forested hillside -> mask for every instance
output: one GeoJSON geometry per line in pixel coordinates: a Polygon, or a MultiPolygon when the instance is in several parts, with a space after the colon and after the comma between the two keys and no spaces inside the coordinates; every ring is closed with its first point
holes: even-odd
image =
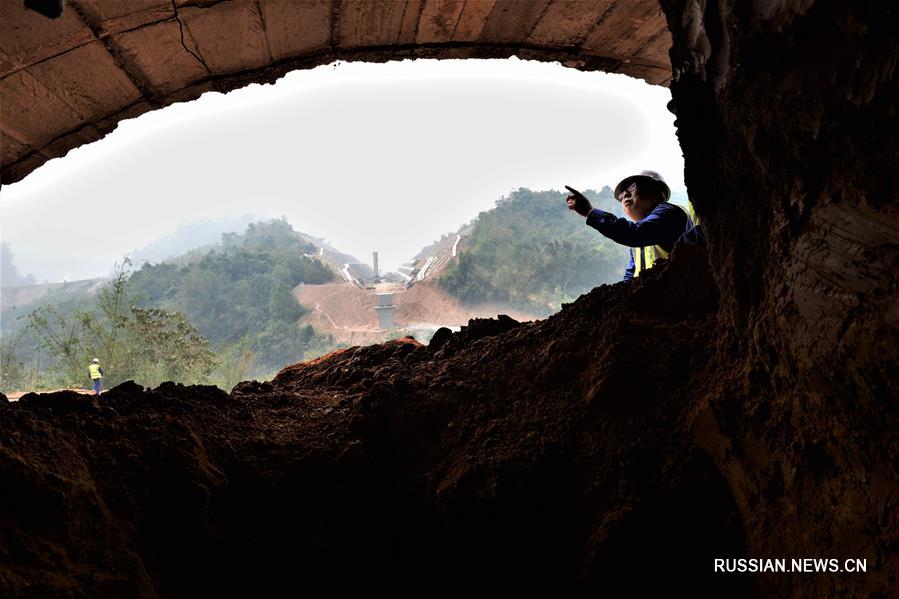
{"type": "Polygon", "coordinates": [[[291,289],[300,283],[318,284],[332,280],[333,273],[316,258],[304,256],[315,252],[315,247],[302,239],[285,220],[274,220],[263,223],[250,224],[244,234],[229,233],[222,236],[222,245],[206,253],[194,255],[183,264],[164,263],[155,265],[147,264],[131,276],[129,287],[141,306],[180,311],[204,337],[235,359],[251,359],[251,374],[272,371],[301,358],[309,349],[329,342],[318,337],[310,326],[299,330],[295,324],[305,311],[292,296],[291,289]]]}
{"type": "Polygon", "coordinates": [[[130,260],[116,267],[116,276],[98,293],[57,291],[28,306],[4,311],[1,369],[3,391],[84,385],[88,360],[99,356],[107,371],[106,383],[111,385],[129,379],[151,386],[167,380],[185,383],[214,383],[226,389],[242,379],[270,376],[286,364],[316,356],[333,348],[332,340],[296,323],[306,310],[296,302],[291,292],[298,283],[322,283],[332,280],[332,271],[314,256],[315,249],[283,219],[250,224],[244,234],[224,233],[220,244],[211,249],[197,250],[160,264],[147,263],[132,273],[130,260]]]}
{"type": "MultiPolygon", "coordinates": [[[[3,312],[2,367],[4,390],[79,385],[84,383],[87,362],[96,355],[108,366],[108,384],[132,378],[141,384],[153,385],[167,379],[185,383],[211,382],[227,389],[240,380],[268,377],[287,364],[315,357],[336,348],[333,338],[298,322],[309,310],[297,302],[291,290],[301,283],[313,285],[335,280],[334,272],[317,257],[317,247],[283,219],[250,224],[244,233],[225,233],[217,245],[196,249],[161,263],[145,263],[135,270],[123,264],[105,290],[75,293],[66,286],[35,303],[3,312]]],[[[536,192],[522,188],[497,201],[493,209],[483,212],[462,230],[467,234],[458,256],[437,279],[439,286],[466,305],[489,304],[489,308],[544,316],[599,284],[619,281],[628,260],[627,251],[586,226],[583,219],[567,209],[564,193],[553,191],[536,192]]],[[[614,212],[620,211],[608,187],[599,192],[585,191],[595,206],[614,212]]]]}
{"type": "MultiPolygon", "coordinates": [[[[497,201],[493,209],[479,214],[465,248],[440,279],[441,287],[468,304],[489,303],[505,304],[541,315],[547,315],[559,309],[561,302],[568,302],[599,284],[621,281],[628,259],[627,250],[607,239],[585,224],[583,219],[568,209],[565,200],[567,194],[554,191],[535,192],[524,187],[497,201]]],[[[601,192],[590,190],[584,192],[595,207],[621,214],[609,188],[605,187],[601,192]]]]}
{"type": "Polygon", "coordinates": [[[227,216],[216,219],[204,219],[186,223],[181,225],[174,231],[155,240],[143,247],[129,252],[129,256],[137,263],[148,262],[157,263],[183,255],[195,249],[205,247],[209,249],[219,244],[223,234],[244,231],[249,224],[263,220],[250,214],[246,214],[239,216],[227,216]]]}

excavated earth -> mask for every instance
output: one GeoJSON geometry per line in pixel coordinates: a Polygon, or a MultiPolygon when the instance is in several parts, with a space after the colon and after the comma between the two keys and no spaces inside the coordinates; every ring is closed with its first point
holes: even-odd
{"type": "MultiPolygon", "coordinates": [[[[286,368],[270,383],[242,382],[230,395],[216,388],[165,384],[151,391],[127,382],[96,399],[67,392],[25,396],[17,403],[0,402],[0,540],[0,587],[20,596],[177,595],[274,592],[287,589],[376,587],[425,592],[458,588],[508,591],[541,588],[599,593],[622,584],[633,593],[657,591],[753,597],[788,580],[712,575],[712,559],[758,553],[815,557],[821,544],[845,548],[846,557],[867,556],[879,569],[866,577],[803,578],[804,592],[823,582],[843,591],[887,589],[896,564],[883,552],[893,537],[873,535],[886,545],[860,544],[863,537],[844,526],[810,524],[838,513],[860,530],[884,530],[895,496],[856,497],[858,506],[801,505],[808,493],[863,494],[889,486],[878,472],[839,474],[833,455],[841,440],[793,420],[788,404],[758,402],[758,383],[725,339],[716,338],[719,299],[702,248],[678,248],[665,271],[655,270],[633,285],[601,286],[543,322],[519,323],[507,317],[473,320],[458,334],[443,328],[426,347],[410,339],[345,350],[286,368]],[[751,495],[736,494],[713,460],[723,452],[751,495]],[[744,431],[751,442],[739,443],[725,429],[744,431]],[[807,535],[811,527],[837,536],[825,539],[807,535]]],[[[872,415],[880,425],[837,413],[844,434],[874,449],[886,422],[887,408],[872,415]]]]}
{"type": "MultiPolygon", "coordinates": [[[[317,332],[330,335],[336,343],[348,345],[368,345],[384,341],[391,332],[379,328],[378,317],[374,307],[378,304],[377,292],[388,291],[393,294],[392,301],[397,307],[393,320],[399,328],[408,330],[423,329],[433,330],[441,326],[457,328],[465,324],[472,318],[485,318],[495,316],[502,310],[495,305],[464,305],[439,287],[435,281],[424,281],[406,290],[398,285],[380,289],[362,289],[351,283],[344,282],[315,285],[299,285],[293,292],[299,303],[311,309],[301,320],[300,325],[311,324],[317,332]]],[[[531,321],[535,316],[519,311],[508,311],[509,315],[520,321],[531,321]]]]}
{"type": "Polygon", "coordinates": [[[747,384],[738,367],[724,359],[713,335],[718,300],[703,250],[685,248],[667,271],[633,286],[600,287],[545,321],[521,324],[507,317],[474,320],[458,334],[443,328],[427,347],[411,339],[347,350],[286,368],[270,383],[242,382],[229,395],[215,388],[165,384],[151,391],[126,383],[95,399],[66,392],[26,396],[16,403],[0,402],[0,478],[5,482],[0,513],[0,587],[26,595],[185,595],[329,586],[375,585],[413,590],[445,587],[602,589],[617,579],[638,590],[664,580],[667,588],[753,592],[749,579],[709,577],[712,556],[745,554],[747,541],[736,504],[708,456],[691,441],[690,426],[712,392],[729,383],[736,394],[747,384]]]}

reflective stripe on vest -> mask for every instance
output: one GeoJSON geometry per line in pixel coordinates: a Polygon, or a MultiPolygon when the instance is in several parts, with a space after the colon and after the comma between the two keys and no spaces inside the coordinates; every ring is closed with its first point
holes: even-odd
{"type": "Polygon", "coordinates": [[[697,226],[700,224],[698,215],[696,215],[692,202],[691,203],[688,199],[688,203],[685,209],[692,224],[688,226],[697,226]]]}
{"type": "MultiPolygon", "coordinates": [[[[653,267],[659,261],[668,259],[670,252],[658,245],[646,246],[633,249],[634,253],[634,271],[633,276],[637,278],[643,270],[653,267]]],[[[687,221],[684,232],[688,231],[695,225],[691,215],[692,211],[692,204],[689,209],[677,204],[670,204],[681,209],[687,215],[687,221]]]]}
{"type": "Polygon", "coordinates": [[[90,379],[101,379],[100,366],[97,364],[93,364],[93,363],[89,365],[90,379]]]}

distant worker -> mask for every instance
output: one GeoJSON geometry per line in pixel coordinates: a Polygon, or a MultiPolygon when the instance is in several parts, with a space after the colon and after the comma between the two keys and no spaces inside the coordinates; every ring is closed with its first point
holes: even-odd
{"type": "Polygon", "coordinates": [[[89,366],[89,374],[92,381],[94,394],[99,396],[101,388],[101,381],[104,374],[103,370],[99,365],[99,358],[94,358],[89,366]]]}
{"type": "Polygon", "coordinates": [[[625,271],[623,280],[627,281],[637,276],[660,261],[667,259],[676,242],[686,233],[693,229],[693,221],[686,208],[668,202],[671,194],[669,187],[658,173],[651,171],[644,171],[640,174],[627,177],[616,185],[614,196],[621,204],[627,219],[599,209],[593,208],[589,200],[578,191],[566,186],[571,193],[566,200],[569,209],[586,218],[586,223],[610,239],[630,248],[630,263],[625,271]]]}

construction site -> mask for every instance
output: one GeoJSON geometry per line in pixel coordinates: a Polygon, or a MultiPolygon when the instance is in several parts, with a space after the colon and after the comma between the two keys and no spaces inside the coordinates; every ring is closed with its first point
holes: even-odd
{"type": "Polygon", "coordinates": [[[705,247],[675,246],[668,260],[627,283],[598,286],[542,321],[492,313],[463,323],[431,279],[465,242],[419,256],[394,278],[344,261],[345,282],[293,289],[314,320],[354,346],[286,367],[270,382],[242,381],[229,393],[210,386],[121,384],[96,398],[67,391],[0,400],[0,596],[16,597],[274,596],[351,590],[423,595],[475,592],[559,596],[820,597],[892,598],[899,578],[899,204],[895,171],[899,155],[897,10],[887,2],[672,0],[397,1],[151,0],[132,2],[68,0],[39,13],[13,1],[0,3],[3,183],[18,181],[51,159],[103,137],[122,120],[212,91],[225,92],[338,60],[380,62],[413,58],[520,58],[627,75],[669,89],[690,197],[707,238],[705,247]],[[407,337],[365,346],[392,326],[440,325],[427,345],[407,337]],[[717,563],[756,563],[776,558],[801,565],[789,571],[717,570],[717,563]],[[816,557],[837,567],[816,570],[816,557]]]}
{"type": "Polygon", "coordinates": [[[301,320],[301,324],[310,324],[317,330],[331,335],[337,343],[353,346],[377,343],[408,334],[424,343],[441,327],[457,331],[472,318],[488,318],[503,313],[520,321],[534,320],[533,315],[493,305],[464,305],[439,287],[438,279],[464,246],[464,231],[460,234],[455,234],[428,246],[396,272],[381,273],[378,266],[377,252],[373,252],[372,264],[346,263],[335,265],[344,281],[317,285],[301,285],[294,289],[294,295],[300,304],[311,308],[310,314],[301,320]]]}

